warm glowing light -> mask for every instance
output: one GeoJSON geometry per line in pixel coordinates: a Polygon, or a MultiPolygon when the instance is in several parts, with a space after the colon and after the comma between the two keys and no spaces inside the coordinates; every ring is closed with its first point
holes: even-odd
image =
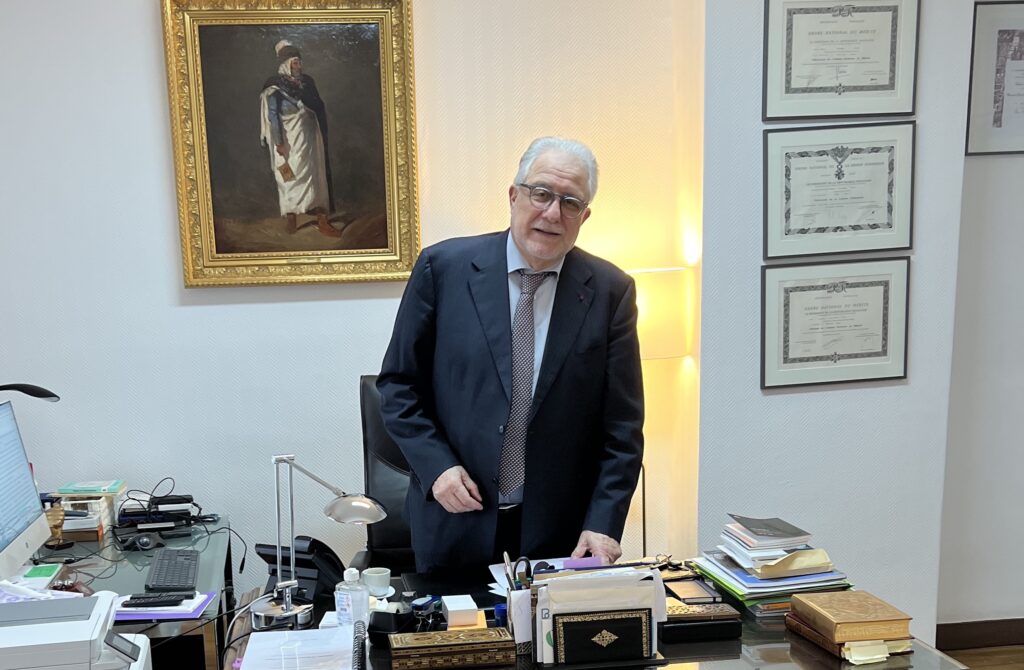
{"type": "Polygon", "coordinates": [[[700,262],[702,255],[702,243],[699,226],[695,225],[691,222],[684,220],[682,229],[683,243],[683,255],[685,264],[690,267],[696,266],[700,262]]]}
{"type": "Polygon", "coordinates": [[[631,271],[637,287],[638,322],[641,356],[645,360],[682,357],[693,351],[698,313],[695,270],[685,268],[663,268],[631,271]]]}

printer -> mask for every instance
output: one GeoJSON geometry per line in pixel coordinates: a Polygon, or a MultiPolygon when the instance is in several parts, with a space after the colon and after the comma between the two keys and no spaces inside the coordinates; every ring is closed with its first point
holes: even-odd
{"type": "Polygon", "coordinates": [[[119,635],[112,630],[117,594],[109,591],[101,591],[87,598],[63,598],[0,604],[0,670],[151,670],[149,639],[142,635],[119,635]]]}

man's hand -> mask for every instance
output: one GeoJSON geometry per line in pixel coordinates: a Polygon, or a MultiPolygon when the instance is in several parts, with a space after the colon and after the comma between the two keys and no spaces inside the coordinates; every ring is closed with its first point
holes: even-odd
{"type": "Polygon", "coordinates": [[[588,530],[584,530],[581,534],[576,547],[570,556],[574,558],[583,558],[588,551],[592,556],[599,557],[603,564],[613,564],[622,554],[619,542],[609,536],[588,530]]]}
{"type": "Polygon", "coordinates": [[[454,466],[440,474],[433,484],[431,490],[434,497],[448,513],[460,513],[483,510],[482,499],[477,486],[462,466],[454,466]]]}
{"type": "Polygon", "coordinates": [[[290,152],[290,145],[287,143],[276,144],[276,149],[277,153],[287,160],[289,156],[290,152]]]}

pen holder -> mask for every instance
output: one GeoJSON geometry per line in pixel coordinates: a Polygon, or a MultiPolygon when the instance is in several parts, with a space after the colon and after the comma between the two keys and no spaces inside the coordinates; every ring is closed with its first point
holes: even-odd
{"type": "Polygon", "coordinates": [[[534,590],[527,591],[507,589],[506,594],[508,627],[514,641],[516,637],[516,631],[518,627],[531,631],[529,641],[519,642],[515,644],[516,656],[529,656],[533,654],[533,647],[532,640],[534,632],[534,624],[536,601],[536,594],[534,590]],[[520,594],[530,593],[531,606],[529,612],[529,620],[523,621],[517,616],[513,601],[513,593],[520,594]]]}

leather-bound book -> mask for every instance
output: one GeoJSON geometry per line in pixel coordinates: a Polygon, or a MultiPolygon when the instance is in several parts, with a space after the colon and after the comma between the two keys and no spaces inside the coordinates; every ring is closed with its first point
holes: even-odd
{"type": "Polygon", "coordinates": [[[806,624],[823,635],[832,643],[842,643],[854,641],[885,640],[910,638],[909,624],[911,617],[883,600],[865,591],[841,591],[795,594],[791,598],[791,611],[806,624]]]}
{"type": "MultiPolygon", "coordinates": [[[[834,655],[845,658],[852,653],[851,643],[833,643],[826,637],[808,625],[792,613],[787,613],[785,617],[785,624],[788,630],[796,633],[834,655]]],[[[881,640],[880,643],[885,645],[888,653],[894,654],[912,653],[912,638],[881,640]]]]}

